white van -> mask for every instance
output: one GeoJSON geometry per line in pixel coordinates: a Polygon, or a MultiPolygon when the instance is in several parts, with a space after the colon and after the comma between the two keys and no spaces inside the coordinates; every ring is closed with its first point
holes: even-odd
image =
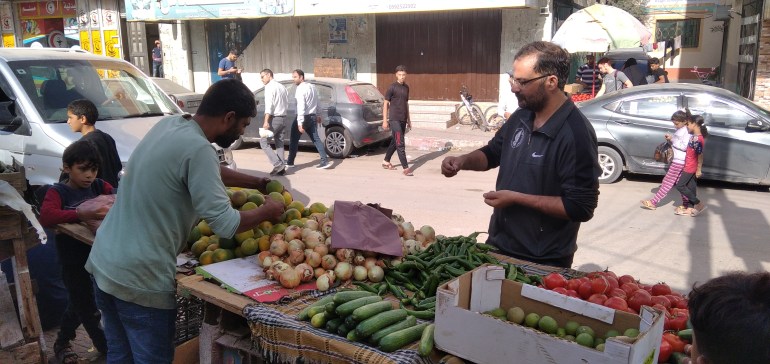
{"type": "MultiPolygon", "coordinates": [[[[134,148],[155,123],[165,116],[183,113],[173,101],[142,72],[131,64],[122,60],[95,55],[81,50],[62,49],[0,48],[0,154],[9,154],[25,167],[26,176],[31,187],[58,182],[63,151],[70,144],[80,138],[81,134],[73,132],[66,122],[67,116],[66,106],[73,100],[85,98],[95,103],[100,114],[95,126],[114,138],[121,160],[125,166],[134,148]]],[[[223,165],[234,166],[231,150],[216,147],[223,165]]]]}

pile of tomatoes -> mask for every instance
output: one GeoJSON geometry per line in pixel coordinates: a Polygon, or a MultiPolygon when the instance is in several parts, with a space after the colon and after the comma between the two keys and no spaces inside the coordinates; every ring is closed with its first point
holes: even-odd
{"type": "Polygon", "coordinates": [[[630,275],[623,275],[619,277],[612,271],[590,272],[582,277],[568,279],[556,272],[549,273],[543,277],[543,288],[600,305],[634,314],[639,314],[641,306],[650,306],[665,314],[664,330],[673,335],[664,335],[659,363],[665,362],[673,352],[684,352],[684,347],[686,343],[677,336],[677,332],[687,329],[687,322],[689,318],[688,299],[681,294],[674,291],[665,283],[658,283],[650,285],[641,283],[630,275]],[[664,355],[663,346],[670,347],[669,355],[664,355]],[[679,341],[673,343],[675,337],[679,341]]]}
{"type": "Polygon", "coordinates": [[[581,93],[577,94],[573,94],[570,96],[573,102],[577,102],[586,101],[592,99],[593,97],[591,94],[581,93]]]}

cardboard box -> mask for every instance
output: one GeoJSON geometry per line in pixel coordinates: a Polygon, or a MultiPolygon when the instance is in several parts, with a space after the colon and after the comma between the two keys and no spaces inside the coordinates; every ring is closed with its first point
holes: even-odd
{"type": "Polygon", "coordinates": [[[579,83],[574,83],[572,84],[566,84],[564,88],[564,91],[570,94],[580,93],[583,89],[583,85],[579,83]]]}
{"type": "Polygon", "coordinates": [[[487,265],[467,273],[439,288],[437,294],[437,308],[435,320],[435,344],[438,349],[478,363],[567,363],[584,364],[657,363],[664,322],[662,314],[649,307],[644,307],[640,315],[629,314],[532,286],[504,279],[505,273],[503,267],[487,265]],[[640,334],[632,344],[613,339],[608,339],[603,352],[527,327],[491,317],[480,313],[499,307],[506,309],[519,305],[527,313],[533,312],[554,317],[561,326],[570,320],[592,327],[598,336],[603,336],[609,329],[615,329],[622,333],[629,328],[639,328],[640,334]]]}

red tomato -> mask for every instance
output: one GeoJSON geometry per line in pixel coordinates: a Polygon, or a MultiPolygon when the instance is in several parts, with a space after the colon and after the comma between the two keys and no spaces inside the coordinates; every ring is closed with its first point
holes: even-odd
{"type": "Polygon", "coordinates": [[[620,297],[610,297],[604,302],[604,306],[618,310],[625,311],[629,308],[627,304],[626,300],[620,297]]]}
{"type": "Polygon", "coordinates": [[[607,276],[604,278],[606,278],[609,284],[610,290],[615,288],[619,288],[619,283],[617,279],[611,276],[607,276]]]}
{"type": "Polygon", "coordinates": [[[629,296],[633,294],[636,290],[640,289],[639,285],[635,283],[623,283],[625,284],[621,284],[620,289],[624,290],[625,291],[627,296],[629,296]]]}
{"type": "Polygon", "coordinates": [[[681,309],[688,309],[688,300],[686,299],[682,299],[678,301],[677,301],[675,305],[676,308],[681,309]]]}
{"type": "Polygon", "coordinates": [[[567,281],[567,286],[565,287],[569,290],[573,290],[577,291],[582,283],[583,281],[579,279],[571,279],[567,281]]]}
{"type": "Polygon", "coordinates": [[[672,292],[670,287],[666,284],[661,282],[656,284],[652,286],[652,290],[651,292],[653,296],[658,296],[671,294],[672,292]]]}
{"type": "Polygon", "coordinates": [[[599,277],[594,278],[591,280],[592,288],[592,292],[596,294],[596,293],[603,294],[609,291],[610,287],[609,281],[608,281],[606,277],[601,276],[599,277]]]}
{"type": "Polygon", "coordinates": [[[567,295],[567,289],[563,287],[557,287],[551,290],[554,292],[556,292],[565,295],[567,295]]]}
{"type": "Polygon", "coordinates": [[[675,334],[671,332],[665,332],[662,338],[670,344],[672,348],[672,352],[679,352],[684,353],[684,348],[686,343],[675,334]]]}
{"type": "Polygon", "coordinates": [[[582,299],[586,300],[593,294],[592,287],[592,283],[589,281],[584,281],[580,286],[578,290],[578,294],[582,299]]]}
{"type": "Polygon", "coordinates": [[[599,293],[595,293],[590,296],[587,300],[589,302],[594,303],[600,305],[604,305],[605,301],[608,299],[606,295],[599,293]]]}
{"type": "Polygon", "coordinates": [[[627,295],[625,291],[619,288],[613,288],[607,293],[608,297],[619,297],[625,300],[627,299],[627,295]]]}
{"type": "Polygon", "coordinates": [[[560,274],[556,272],[552,272],[543,277],[543,282],[546,288],[551,290],[557,287],[565,287],[567,284],[567,280],[560,274]]]}
{"type": "Polygon", "coordinates": [[[638,312],[639,312],[642,305],[650,306],[651,305],[650,298],[651,300],[651,295],[643,289],[639,289],[632,294],[628,299],[628,306],[638,312]]]}
{"type": "Polygon", "coordinates": [[[581,298],[576,290],[568,289],[566,294],[571,297],[580,298],[581,298]]]}
{"type": "Polygon", "coordinates": [[[658,363],[666,363],[672,354],[673,350],[670,343],[664,339],[663,338],[661,339],[660,352],[658,358],[658,363]]]}
{"type": "Polygon", "coordinates": [[[669,309],[671,308],[671,304],[669,300],[664,296],[651,296],[650,300],[653,305],[655,304],[659,304],[669,309]]]}
{"type": "Polygon", "coordinates": [[[628,283],[634,283],[637,281],[630,275],[623,275],[619,277],[618,280],[621,285],[628,283]]]}
{"type": "Polygon", "coordinates": [[[615,279],[616,281],[618,278],[618,276],[612,271],[608,270],[603,272],[606,277],[611,277],[615,279]]]}
{"type": "Polygon", "coordinates": [[[639,284],[639,286],[642,290],[643,289],[652,295],[652,286],[650,285],[643,284],[639,284]]]}
{"type": "Polygon", "coordinates": [[[683,330],[687,328],[687,322],[689,317],[689,313],[683,312],[679,309],[673,309],[670,320],[669,325],[669,329],[678,331],[683,330]]]}

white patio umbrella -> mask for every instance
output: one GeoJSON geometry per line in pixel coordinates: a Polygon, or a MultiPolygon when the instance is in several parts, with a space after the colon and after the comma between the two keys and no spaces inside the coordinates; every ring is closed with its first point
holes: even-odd
{"type": "Polygon", "coordinates": [[[619,8],[607,5],[595,4],[570,15],[552,38],[552,42],[561,46],[571,53],[578,52],[605,52],[609,49],[639,47],[648,44],[652,34],[642,23],[627,12],[619,8]]]}

